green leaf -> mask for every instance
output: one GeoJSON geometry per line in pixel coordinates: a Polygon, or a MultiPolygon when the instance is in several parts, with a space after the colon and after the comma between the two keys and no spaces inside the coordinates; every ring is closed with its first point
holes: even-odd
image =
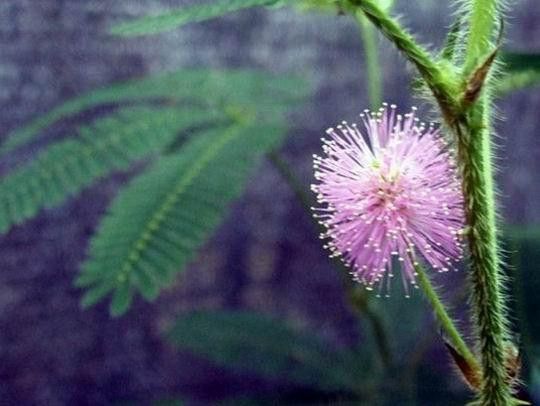
{"type": "Polygon", "coordinates": [[[257,125],[243,126],[235,125],[225,130],[213,129],[190,139],[177,154],[161,158],[153,168],[138,177],[118,195],[92,241],[89,260],[84,264],[82,273],[76,284],[98,290],[100,285],[111,286],[116,290],[129,286],[142,293],[147,298],[153,298],[163,286],[170,284],[175,273],[181,271],[225,215],[229,203],[241,193],[250,170],[264,153],[276,147],[285,134],[284,125],[267,126],[257,122],[257,125]]]}
{"type": "Polygon", "coordinates": [[[528,53],[510,52],[506,52],[501,55],[502,61],[504,64],[506,70],[512,72],[528,70],[534,69],[535,70],[540,70],[540,53],[528,53]]]}
{"type": "Polygon", "coordinates": [[[132,302],[133,298],[133,290],[132,286],[126,283],[123,283],[118,286],[114,292],[110,307],[110,314],[114,317],[120,316],[126,312],[130,306],[132,302]]]}
{"type": "Polygon", "coordinates": [[[527,70],[513,73],[509,73],[504,76],[495,83],[495,90],[499,95],[503,95],[508,93],[522,89],[526,89],[532,87],[540,85],[540,70],[527,70]]]}
{"type": "Polygon", "coordinates": [[[85,309],[94,305],[99,302],[105,297],[113,290],[114,286],[107,284],[102,284],[104,285],[99,285],[92,288],[92,289],[88,290],[81,300],[81,308],[85,309]]]}
{"type": "Polygon", "coordinates": [[[7,155],[16,149],[34,140],[40,132],[62,119],[76,115],[97,106],[140,103],[158,101],[167,103],[196,105],[201,108],[217,108],[222,109],[232,105],[251,105],[256,103],[258,112],[271,113],[278,109],[283,109],[305,97],[307,89],[305,82],[296,77],[284,76],[278,77],[252,71],[222,71],[197,69],[195,70],[185,70],[124,82],[93,91],[68,101],[9,134],[7,140],[0,147],[0,158],[7,155]]]}
{"type": "Polygon", "coordinates": [[[336,14],[341,10],[341,0],[299,0],[294,4],[295,8],[302,12],[309,11],[328,12],[336,14]]]}
{"type": "Polygon", "coordinates": [[[395,0],[379,0],[379,6],[382,10],[386,11],[390,11],[393,6],[395,2],[395,0]]]}
{"type": "Polygon", "coordinates": [[[126,36],[126,37],[160,33],[161,32],[171,30],[193,22],[200,22],[218,17],[236,11],[257,6],[266,6],[275,4],[278,0],[214,0],[208,4],[189,6],[175,9],[161,15],[144,17],[136,20],[118,25],[111,30],[112,35],[126,36]]]}
{"type": "Polygon", "coordinates": [[[185,316],[178,319],[168,335],[170,341],[181,349],[188,350],[212,361],[219,365],[239,370],[250,371],[269,378],[280,378],[296,384],[309,385],[326,390],[330,390],[356,392],[362,384],[361,375],[362,370],[370,370],[370,365],[357,364],[357,357],[348,351],[339,352],[331,349],[329,345],[313,334],[300,333],[282,322],[259,314],[245,312],[199,311],[185,316]]]}
{"type": "Polygon", "coordinates": [[[12,226],[36,215],[41,209],[56,206],[99,179],[115,171],[128,169],[134,162],[159,151],[172,142],[181,130],[210,121],[219,116],[199,109],[171,107],[163,108],[133,107],[123,109],[111,116],[98,120],[92,126],[80,128],[80,137],[59,142],[47,147],[31,162],[13,170],[0,180],[0,232],[4,232],[12,226]]]}
{"type": "MultiPolygon", "coordinates": [[[[354,13],[355,9],[355,6],[351,5],[348,0],[298,0],[294,3],[294,7],[300,11],[314,11],[337,14],[354,13]]],[[[396,0],[379,0],[377,5],[382,10],[386,12],[390,11],[396,0]]]]}
{"type": "Polygon", "coordinates": [[[504,226],[503,230],[503,234],[507,237],[513,240],[520,241],[524,241],[528,240],[540,243],[540,224],[531,224],[527,225],[508,225],[504,226]]]}
{"type": "Polygon", "coordinates": [[[505,73],[495,84],[495,89],[498,94],[505,94],[517,90],[540,85],[540,53],[519,53],[507,52],[502,54],[500,59],[502,60],[505,73]]]}

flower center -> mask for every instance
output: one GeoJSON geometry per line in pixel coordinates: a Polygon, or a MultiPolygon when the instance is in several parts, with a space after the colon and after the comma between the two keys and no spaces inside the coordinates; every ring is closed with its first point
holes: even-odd
{"type": "Polygon", "coordinates": [[[379,169],[376,191],[378,198],[377,206],[384,210],[396,211],[405,209],[406,207],[404,203],[404,195],[405,189],[400,177],[401,173],[396,167],[389,170],[384,170],[381,168],[379,169]]]}

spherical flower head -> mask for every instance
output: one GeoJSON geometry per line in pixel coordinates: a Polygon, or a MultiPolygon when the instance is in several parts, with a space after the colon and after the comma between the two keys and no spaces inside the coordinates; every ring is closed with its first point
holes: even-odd
{"type": "Polygon", "coordinates": [[[453,155],[438,130],[432,125],[426,126],[415,117],[415,110],[403,116],[396,114],[396,107],[385,104],[377,113],[366,111],[361,115],[364,127],[362,131],[354,124],[350,125],[345,122],[326,131],[330,139],[323,139],[323,157],[314,155],[315,178],[319,182],[311,187],[322,207],[314,208],[316,217],[327,230],[320,236],[329,240],[325,247],[332,252],[331,256],[339,256],[351,269],[355,279],[370,289],[377,285],[388,288],[395,266],[400,262],[402,279],[407,293],[409,284],[416,286],[415,269],[421,256],[432,268],[442,272],[455,268],[454,263],[462,257],[462,245],[459,237],[464,225],[463,199],[453,155]]]}

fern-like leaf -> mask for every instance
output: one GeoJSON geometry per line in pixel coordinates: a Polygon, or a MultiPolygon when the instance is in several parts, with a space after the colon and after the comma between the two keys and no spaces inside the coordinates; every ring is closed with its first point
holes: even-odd
{"type": "Polygon", "coordinates": [[[96,180],[117,170],[125,170],[134,162],[159,151],[174,140],[180,130],[206,122],[216,115],[197,109],[133,107],[121,110],[114,115],[98,120],[93,126],[83,127],[80,131],[80,136],[53,144],[45,149],[30,163],[16,169],[0,180],[0,232],[4,232],[11,227],[37,214],[40,209],[58,205],[96,180]]]}
{"type": "Polygon", "coordinates": [[[368,365],[363,365],[358,355],[350,351],[340,351],[332,350],[329,345],[316,335],[299,332],[285,323],[263,315],[245,312],[199,311],[178,318],[168,335],[169,340],[178,347],[204,357],[222,366],[244,371],[250,371],[267,378],[280,378],[299,385],[307,385],[327,391],[355,393],[362,384],[368,383],[366,376],[370,369],[368,365]]]}
{"type": "Polygon", "coordinates": [[[304,97],[307,88],[300,79],[292,77],[275,77],[267,74],[251,71],[224,71],[197,69],[192,71],[187,69],[143,79],[138,79],[117,84],[93,91],[71,100],[55,108],[49,112],[8,134],[7,139],[0,147],[0,157],[5,156],[20,147],[34,140],[40,132],[62,119],[81,113],[97,106],[160,101],[178,104],[182,103],[203,108],[223,108],[234,104],[245,105],[256,101],[259,112],[272,112],[278,107],[282,108],[304,97]]]}
{"type": "Polygon", "coordinates": [[[190,139],[177,154],[161,158],[153,168],[138,177],[118,195],[92,241],[89,257],[77,282],[78,286],[90,288],[83,299],[83,306],[93,305],[110,292],[114,291],[110,314],[120,315],[126,310],[134,293],[138,291],[148,300],[155,298],[161,287],[169,284],[175,273],[180,272],[224,216],[228,204],[239,195],[246,180],[249,170],[263,153],[276,147],[285,132],[281,125],[271,127],[266,125],[248,126],[236,124],[225,130],[213,129],[190,139]]]}
{"type": "Polygon", "coordinates": [[[144,17],[136,20],[118,25],[111,30],[112,35],[126,36],[126,37],[160,33],[177,28],[188,23],[196,22],[200,22],[218,17],[236,11],[257,6],[265,6],[275,4],[279,0],[214,0],[208,4],[190,6],[179,8],[160,15],[144,17]]]}

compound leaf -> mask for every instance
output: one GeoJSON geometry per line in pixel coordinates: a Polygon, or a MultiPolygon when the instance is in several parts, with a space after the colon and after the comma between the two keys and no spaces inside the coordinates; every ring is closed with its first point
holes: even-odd
{"type": "Polygon", "coordinates": [[[169,340],[181,349],[188,350],[212,361],[219,365],[234,369],[253,372],[268,378],[280,378],[299,385],[309,385],[325,390],[355,393],[361,385],[362,368],[370,369],[368,365],[357,364],[358,358],[349,351],[340,351],[332,349],[330,345],[316,335],[299,332],[285,323],[267,316],[248,312],[198,311],[178,318],[168,335],[169,340]]]}
{"type": "Polygon", "coordinates": [[[200,22],[218,17],[236,11],[257,6],[266,6],[275,4],[279,0],[215,0],[208,4],[189,6],[171,10],[160,15],[143,17],[139,19],[118,25],[111,30],[111,34],[127,37],[158,33],[171,30],[193,22],[200,22]]]}
{"type": "Polygon", "coordinates": [[[58,142],[46,147],[34,160],[12,171],[0,180],[0,232],[5,232],[12,226],[20,223],[36,215],[41,209],[56,206],[99,179],[115,171],[128,169],[134,162],[159,151],[172,142],[181,130],[204,123],[216,116],[198,109],[178,108],[169,107],[165,108],[133,107],[121,110],[113,115],[96,121],[93,125],[81,128],[79,137],[58,142]]]}
{"type": "Polygon", "coordinates": [[[113,315],[122,314],[127,308],[126,295],[131,297],[138,291],[147,299],[155,298],[161,288],[171,283],[174,274],[182,270],[210,234],[224,218],[229,203],[241,193],[250,170],[264,153],[276,147],[284,135],[284,125],[258,125],[236,124],[226,129],[215,128],[191,138],[177,154],[163,157],[151,169],[139,176],[117,196],[91,243],[89,259],[85,263],[77,284],[89,288],[82,302],[87,305],[95,303],[94,297],[101,298],[97,293],[114,290],[114,296],[111,311],[113,315]]]}

